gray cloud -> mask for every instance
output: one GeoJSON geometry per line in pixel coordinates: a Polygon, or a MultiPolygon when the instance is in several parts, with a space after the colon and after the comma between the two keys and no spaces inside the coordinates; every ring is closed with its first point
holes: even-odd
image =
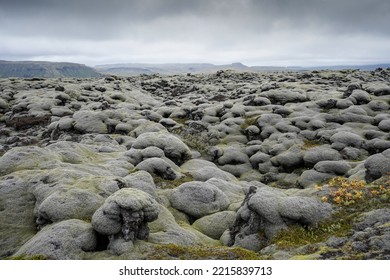
{"type": "Polygon", "coordinates": [[[216,1],[192,0],[126,0],[97,1],[93,0],[8,0],[0,0],[0,59],[31,59],[68,60],[90,64],[114,62],[203,62],[226,63],[240,61],[250,64],[272,64],[283,65],[292,64],[373,63],[390,61],[390,1],[386,0],[293,0],[222,0],[216,1]]]}

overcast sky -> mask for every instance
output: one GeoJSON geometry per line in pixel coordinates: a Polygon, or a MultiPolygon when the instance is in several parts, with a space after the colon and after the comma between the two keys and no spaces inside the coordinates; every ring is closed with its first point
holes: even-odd
{"type": "Polygon", "coordinates": [[[0,0],[0,60],[40,60],[77,62],[91,65],[126,62],[164,63],[171,62],[208,62],[218,64],[241,62],[248,65],[275,65],[284,66],[299,65],[304,66],[315,65],[366,64],[390,62],[390,0],[173,0],[0,0]]]}

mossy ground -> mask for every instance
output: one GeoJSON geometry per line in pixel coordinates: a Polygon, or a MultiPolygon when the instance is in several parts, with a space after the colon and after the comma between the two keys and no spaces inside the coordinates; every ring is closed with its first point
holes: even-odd
{"type": "Polygon", "coordinates": [[[184,176],[178,179],[174,180],[170,180],[164,179],[159,176],[155,175],[153,177],[154,182],[157,188],[164,189],[172,189],[177,187],[184,183],[193,181],[194,179],[189,173],[185,173],[184,176]]]}
{"type": "Polygon", "coordinates": [[[250,126],[252,125],[256,125],[257,123],[257,118],[258,120],[259,116],[254,116],[252,117],[246,117],[244,122],[245,123],[241,124],[240,128],[243,130],[244,130],[250,126]]]}
{"type": "Polygon", "coordinates": [[[234,247],[234,248],[219,246],[221,247],[197,246],[183,246],[172,244],[166,244],[162,245],[156,245],[154,252],[148,255],[148,259],[153,259],[157,260],[168,259],[195,260],[215,259],[220,260],[258,260],[263,259],[260,255],[254,252],[246,250],[242,248],[234,247]]]}
{"type": "Polygon", "coordinates": [[[14,256],[7,258],[5,259],[7,260],[47,260],[48,258],[46,256],[42,255],[16,255],[18,256],[14,256]]]}
{"type": "Polygon", "coordinates": [[[284,249],[289,249],[321,242],[325,241],[332,236],[337,236],[339,237],[348,235],[352,229],[354,219],[357,215],[353,213],[348,213],[345,211],[339,211],[329,220],[322,223],[316,227],[303,227],[298,225],[290,226],[288,230],[281,231],[278,235],[271,240],[271,243],[278,245],[279,248],[284,249]]]}
{"type": "Polygon", "coordinates": [[[304,140],[304,143],[302,147],[302,150],[308,150],[319,146],[322,144],[318,141],[312,140],[304,140]]]}
{"type": "Polygon", "coordinates": [[[206,136],[200,132],[198,133],[189,133],[185,128],[181,127],[173,129],[170,131],[175,134],[190,148],[197,151],[202,154],[207,154],[209,147],[217,143],[210,143],[213,141],[206,136]]]}

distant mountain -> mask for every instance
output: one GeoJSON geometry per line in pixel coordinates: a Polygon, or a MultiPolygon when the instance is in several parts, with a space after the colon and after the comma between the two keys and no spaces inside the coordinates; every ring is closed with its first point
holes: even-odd
{"type": "Polygon", "coordinates": [[[96,71],[105,74],[111,74],[125,76],[130,76],[142,74],[156,74],[169,75],[191,73],[195,74],[202,73],[212,73],[221,70],[232,70],[244,72],[262,72],[285,71],[325,70],[334,70],[355,69],[359,69],[365,71],[371,71],[380,68],[386,68],[390,67],[390,64],[367,65],[337,66],[323,66],[309,67],[291,66],[287,67],[271,66],[247,66],[239,62],[225,65],[217,65],[205,63],[190,63],[176,64],[172,63],[164,64],[154,64],[134,63],[101,65],[95,66],[96,71]]]}
{"type": "Polygon", "coordinates": [[[324,66],[310,67],[306,69],[309,70],[346,70],[346,69],[366,71],[371,71],[375,70],[379,68],[385,69],[390,68],[390,64],[376,64],[372,65],[342,65],[328,66],[324,66]]]}
{"type": "Polygon", "coordinates": [[[183,63],[153,64],[131,63],[125,64],[119,64],[99,65],[94,68],[99,72],[105,74],[128,75],[151,74],[174,75],[174,74],[197,73],[211,73],[215,72],[219,70],[226,70],[247,71],[251,71],[251,68],[241,63],[234,63],[226,65],[217,65],[206,63],[183,63]]]}
{"type": "Polygon", "coordinates": [[[29,61],[0,61],[0,78],[17,77],[27,78],[38,77],[47,78],[70,77],[80,78],[97,77],[102,76],[92,68],[81,64],[62,62],[51,62],[29,61]]]}

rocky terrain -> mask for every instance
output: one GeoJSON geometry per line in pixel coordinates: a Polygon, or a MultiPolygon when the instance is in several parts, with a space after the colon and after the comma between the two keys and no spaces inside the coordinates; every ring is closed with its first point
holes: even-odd
{"type": "Polygon", "coordinates": [[[56,78],[0,79],[0,258],[67,259],[384,259],[390,259],[390,69],[367,72],[355,70],[269,73],[241,73],[230,71],[219,71],[213,74],[179,75],[163,77],[156,74],[128,77],[110,76],[86,79],[56,78]]]}
{"type": "Polygon", "coordinates": [[[248,66],[239,62],[225,65],[218,65],[207,63],[168,63],[164,64],[130,63],[108,64],[102,65],[98,65],[94,67],[99,73],[110,74],[124,76],[134,76],[142,74],[148,74],[171,75],[192,73],[193,74],[210,74],[219,71],[231,70],[241,72],[272,72],[303,71],[326,70],[337,70],[352,69],[357,70],[372,71],[378,68],[386,68],[390,67],[390,64],[368,65],[352,65],[320,66],[310,67],[290,66],[286,67],[276,66],[248,66]]]}

